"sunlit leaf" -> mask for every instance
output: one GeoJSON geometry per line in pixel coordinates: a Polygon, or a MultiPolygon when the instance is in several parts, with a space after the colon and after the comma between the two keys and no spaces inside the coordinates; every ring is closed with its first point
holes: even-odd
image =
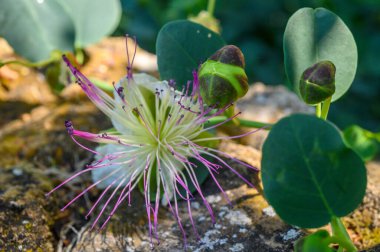
{"type": "Polygon", "coordinates": [[[121,5],[119,0],[106,0],[108,1],[100,0],[55,0],[64,7],[63,8],[72,19],[74,23],[76,32],[75,33],[75,46],[82,48],[90,44],[97,42],[102,38],[112,33],[119,23],[121,16],[121,5]]]}
{"type": "Polygon", "coordinates": [[[378,149],[378,144],[374,137],[375,134],[364,129],[356,125],[354,125],[345,129],[343,134],[345,142],[348,146],[358,153],[359,157],[360,155],[364,161],[368,161],[374,158],[378,152],[379,148],[378,149]]]}
{"type": "Polygon", "coordinates": [[[48,59],[53,50],[68,51],[73,50],[75,37],[75,28],[72,20],[68,14],[63,11],[61,6],[57,1],[37,0],[19,0],[17,1],[2,1],[0,11],[0,37],[4,37],[12,47],[16,53],[31,61],[40,61],[48,59]]]}
{"type": "Polygon", "coordinates": [[[314,228],[322,226],[330,222],[333,216],[342,217],[353,211],[361,202],[364,196],[366,187],[366,169],[362,160],[356,153],[345,145],[338,129],[332,124],[314,116],[298,114],[286,117],[273,126],[263,147],[262,168],[262,177],[265,195],[267,199],[281,218],[288,223],[304,228],[314,228]]]}

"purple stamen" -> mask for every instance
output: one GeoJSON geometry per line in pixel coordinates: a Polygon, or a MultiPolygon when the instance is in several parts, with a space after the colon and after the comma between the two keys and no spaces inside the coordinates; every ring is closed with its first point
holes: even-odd
{"type": "Polygon", "coordinates": [[[130,35],[126,34],[126,42],[127,60],[127,79],[129,80],[133,78],[133,71],[132,71],[134,60],[136,55],[137,47],[137,41],[135,36],[134,35],[133,39],[135,43],[134,53],[131,61],[128,48],[128,40],[129,36],[130,35]]]}
{"type": "Polygon", "coordinates": [[[209,167],[205,165],[208,169],[211,176],[212,176],[213,180],[216,184],[219,189],[223,195],[225,199],[231,207],[232,205],[232,204],[228,196],[219,183],[215,177],[212,171],[209,167]]]}
{"type": "MultiPolygon", "coordinates": [[[[101,211],[98,215],[93,224],[92,227],[94,227],[102,215],[109,203],[111,201],[115,194],[126,179],[125,177],[124,177],[117,186],[114,190],[111,195],[106,202],[101,210],[101,211]]],[[[107,218],[106,220],[100,228],[102,230],[110,218],[107,218]]],[[[118,177],[117,181],[119,179],[118,177]]]]}
{"type": "Polygon", "coordinates": [[[128,196],[129,199],[128,204],[130,207],[130,198],[132,190],[132,182],[133,182],[135,178],[133,173],[129,181],[123,189],[119,196],[119,197],[112,210],[110,215],[113,215],[118,207],[125,199],[128,196]],[[127,188],[128,188],[128,190],[124,195],[124,193],[127,188]]]}
{"type": "Polygon", "coordinates": [[[121,86],[120,86],[116,88],[115,83],[114,81],[112,84],[114,88],[114,89],[122,101],[124,105],[123,106],[125,109],[126,100],[125,102],[124,88],[121,86]]]}
{"type": "Polygon", "coordinates": [[[124,201],[127,196],[129,200],[129,205],[130,203],[130,199],[132,191],[135,186],[136,185],[136,181],[140,181],[140,180],[143,175],[143,174],[137,178],[133,177],[135,176],[133,174],[131,180],[131,183],[125,187],[129,187],[129,189],[122,197],[114,207],[114,208],[111,213],[113,215],[120,204],[124,201]],[[132,181],[134,181],[135,183],[132,187],[132,181]]]}
{"type": "Polygon", "coordinates": [[[199,184],[196,178],[196,176],[192,168],[185,165],[184,167],[185,167],[188,173],[190,179],[197,191],[201,197],[203,201],[203,202],[207,209],[209,213],[213,224],[215,224],[216,223],[214,214],[213,213],[212,209],[210,205],[206,199],[205,198],[203,194],[201,189],[200,188],[199,184]]]}
{"type": "Polygon", "coordinates": [[[213,137],[200,139],[198,140],[194,140],[194,142],[198,142],[212,140],[226,140],[239,138],[247,136],[257,132],[269,126],[264,126],[264,127],[253,130],[243,134],[231,136],[213,137]]]}
{"type": "Polygon", "coordinates": [[[183,118],[184,118],[184,114],[181,114],[180,117],[176,123],[176,126],[178,126],[183,118]]]}
{"type": "Polygon", "coordinates": [[[228,158],[240,164],[257,172],[261,171],[256,167],[250,165],[244,162],[239,160],[224,152],[210,148],[209,149],[209,150],[220,154],[223,155],[228,158]]]}
{"type": "Polygon", "coordinates": [[[144,185],[144,191],[146,210],[148,218],[149,235],[150,239],[151,248],[153,248],[152,243],[153,245],[152,236],[152,228],[151,215],[150,200],[150,192],[149,194],[148,189],[147,172],[151,173],[150,172],[152,171],[147,169],[144,169],[143,181],[144,185]]]}
{"type": "Polygon", "coordinates": [[[209,156],[213,157],[223,164],[227,167],[234,173],[239,177],[246,183],[253,188],[255,188],[255,186],[250,182],[246,179],[239,173],[234,169],[230,166],[224,161],[220,158],[215,155],[212,154],[207,152],[203,152],[203,154],[205,154],[209,156]]]}
{"type": "MultiPolygon", "coordinates": [[[[111,182],[101,194],[98,198],[97,200],[89,211],[85,217],[86,220],[92,212],[99,203],[104,196],[107,192],[113,185],[114,184],[119,180],[119,177],[117,178],[111,182]]],[[[91,229],[93,229],[96,223],[93,223],[91,229]]]]}
{"type": "Polygon", "coordinates": [[[61,187],[77,177],[82,174],[88,171],[90,171],[94,168],[89,168],[78,172],[65,180],[45,195],[48,196],[49,196],[55,191],[61,187]]]}
{"type": "Polygon", "coordinates": [[[204,106],[202,96],[200,94],[200,88],[198,74],[196,70],[193,70],[192,75],[193,73],[193,90],[191,96],[192,97],[193,97],[197,96],[201,114],[203,114],[204,110],[204,106]]]}
{"type": "Polygon", "coordinates": [[[233,116],[229,118],[224,121],[222,121],[222,122],[215,125],[211,126],[207,128],[204,128],[201,132],[207,131],[211,129],[216,128],[222,125],[223,125],[228,122],[232,120],[241,114],[241,112],[239,112],[237,113],[233,116]]]}
{"type": "Polygon", "coordinates": [[[191,204],[189,200],[187,202],[187,207],[189,215],[189,218],[193,229],[194,235],[195,233],[196,238],[199,242],[200,239],[200,236],[195,226],[195,225],[192,214],[191,208],[191,204]]]}
{"type": "Polygon", "coordinates": [[[228,108],[229,108],[234,104],[229,104],[227,105],[213,114],[209,116],[204,118],[200,118],[198,122],[198,123],[202,124],[209,120],[209,119],[220,115],[225,112],[228,108]]]}
{"type": "Polygon", "coordinates": [[[153,219],[154,219],[153,223],[154,227],[154,231],[157,242],[157,244],[160,244],[160,242],[158,234],[158,214],[160,198],[160,180],[158,174],[157,175],[156,179],[157,181],[157,189],[155,201],[155,207],[153,213],[153,219]]]}
{"type": "Polygon", "coordinates": [[[96,169],[106,167],[118,165],[124,165],[130,163],[132,164],[135,160],[136,162],[136,157],[132,158],[132,159],[121,162],[115,162],[113,163],[111,162],[103,164],[98,164],[92,165],[94,164],[88,165],[89,168],[93,168],[96,169]]]}
{"type": "Polygon", "coordinates": [[[70,120],[66,120],[65,122],[65,126],[67,130],[67,131],[70,136],[74,134],[73,133],[74,129],[71,121],[70,120]]]}
{"type": "MultiPolygon", "coordinates": [[[[205,116],[208,115],[211,111],[215,109],[215,107],[214,106],[211,106],[207,107],[206,111],[205,108],[202,108],[201,112],[198,113],[198,117],[196,118],[201,119],[205,116]]],[[[197,123],[199,123],[198,120],[197,123]]],[[[202,124],[201,122],[200,124],[202,124]]]]}
{"type": "Polygon", "coordinates": [[[188,97],[189,88],[190,88],[191,81],[187,81],[186,88],[185,97],[188,97]]]}
{"type": "Polygon", "coordinates": [[[65,62],[76,79],[77,82],[82,88],[90,99],[94,101],[95,103],[99,104],[103,104],[104,102],[100,95],[102,91],[90,82],[78,69],[74,67],[65,55],[62,56],[62,57],[64,61],[65,62]]]}
{"type": "Polygon", "coordinates": [[[62,208],[61,207],[61,211],[63,211],[73,203],[87,192],[100,183],[106,179],[110,177],[117,172],[120,171],[121,168],[115,170],[106,176],[94,183],[90,186],[85,189],[85,190],[80,193],[75,197],[68,203],[62,208]]]}
{"type": "Polygon", "coordinates": [[[164,179],[162,174],[160,174],[161,178],[162,183],[163,181],[164,194],[168,203],[169,207],[169,208],[173,214],[173,215],[177,221],[178,224],[182,234],[183,234],[184,245],[186,249],[187,244],[186,233],[187,232],[185,232],[180,219],[178,212],[178,208],[177,203],[176,196],[174,196],[175,207],[175,211],[173,208],[170,202],[171,199],[169,197],[167,193],[167,186],[164,179]]]}
{"type": "Polygon", "coordinates": [[[172,88],[175,88],[176,84],[175,80],[171,79],[168,81],[168,85],[172,88]]]}

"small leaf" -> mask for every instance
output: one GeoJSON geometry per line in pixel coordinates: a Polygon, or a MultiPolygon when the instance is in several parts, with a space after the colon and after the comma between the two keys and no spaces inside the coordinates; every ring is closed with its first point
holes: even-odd
{"type": "Polygon", "coordinates": [[[352,125],[344,130],[343,134],[345,143],[351,148],[365,161],[371,160],[375,157],[379,150],[377,141],[376,141],[373,136],[375,134],[356,125],[352,125]]]}
{"type": "Polygon", "coordinates": [[[267,199],[281,218],[290,224],[305,228],[317,228],[329,223],[333,216],[342,217],[353,211],[361,202],[364,196],[366,187],[366,169],[362,160],[356,153],[345,145],[339,131],[333,124],[313,116],[299,114],[286,117],[273,126],[263,147],[262,168],[262,177],[265,195],[267,199]]]}
{"type": "Polygon", "coordinates": [[[187,81],[192,79],[192,71],[198,69],[199,65],[203,62],[216,51],[225,45],[225,43],[219,34],[217,34],[201,25],[185,20],[168,22],[160,31],[157,38],[156,49],[159,71],[161,79],[166,80],[174,79],[176,82],[178,87],[186,86],[187,81]]]}
{"type": "Polygon", "coordinates": [[[54,1],[18,0],[20,1],[2,1],[0,11],[0,36],[5,38],[15,51],[19,55],[31,61],[35,62],[48,59],[54,50],[67,51],[73,50],[75,35],[75,28],[70,16],[63,11],[61,5],[54,1]]]}
{"type": "Polygon", "coordinates": [[[336,67],[336,90],[332,98],[332,101],[339,99],[349,88],[355,76],[358,57],[356,43],[349,29],[337,15],[327,9],[321,8],[314,9],[310,8],[302,8],[292,15],[287,24],[284,35],[284,46],[285,68],[288,78],[296,93],[299,94],[299,81],[304,70],[310,66],[320,61],[328,60],[334,63],[336,67]]]}
{"type": "Polygon", "coordinates": [[[329,233],[325,230],[320,230],[312,234],[297,240],[294,246],[295,248],[295,252],[334,252],[335,250],[329,247],[329,243],[330,237],[329,233]]]}
{"type": "Polygon", "coordinates": [[[75,39],[75,47],[83,48],[90,44],[97,42],[104,37],[112,33],[116,28],[119,23],[121,16],[121,5],[119,0],[110,0],[106,1],[102,0],[56,0],[63,8],[72,19],[74,23],[76,32],[75,39]]]}

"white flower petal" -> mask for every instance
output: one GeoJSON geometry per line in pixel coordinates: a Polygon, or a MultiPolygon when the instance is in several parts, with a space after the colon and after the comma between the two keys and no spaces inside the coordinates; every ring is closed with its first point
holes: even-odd
{"type": "MultiPolygon", "coordinates": [[[[103,158],[105,155],[110,154],[116,153],[128,150],[130,147],[119,145],[109,144],[105,144],[107,145],[102,145],[96,148],[97,152],[103,155],[104,156],[98,155],[95,156],[95,160],[97,161],[103,158]]],[[[92,179],[94,183],[100,180],[108,175],[115,169],[120,168],[120,165],[109,165],[102,168],[98,168],[91,171],[92,179]]],[[[120,178],[120,174],[127,172],[126,169],[128,169],[127,164],[123,170],[112,175],[97,185],[98,188],[103,189],[107,187],[109,185],[116,179],[120,178]]],[[[116,161],[119,162],[126,161],[130,160],[130,157],[123,157],[125,158],[120,158],[116,161]]],[[[115,162],[114,160],[112,161],[106,160],[101,163],[105,164],[113,162],[115,162]]],[[[112,187],[116,187],[119,183],[115,183],[112,187]]],[[[126,184],[127,182],[123,183],[126,184]]]]}

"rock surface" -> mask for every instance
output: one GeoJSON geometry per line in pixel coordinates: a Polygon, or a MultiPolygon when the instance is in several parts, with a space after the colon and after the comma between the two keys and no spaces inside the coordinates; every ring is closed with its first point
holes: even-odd
{"type": "Polygon", "coordinates": [[[52,186],[47,183],[41,181],[49,181],[47,177],[41,178],[41,172],[27,165],[23,166],[18,166],[8,170],[0,169],[0,251],[53,251],[55,240],[50,228],[50,226],[53,220],[49,211],[54,210],[44,198],[44,191],[52,186]]]}

